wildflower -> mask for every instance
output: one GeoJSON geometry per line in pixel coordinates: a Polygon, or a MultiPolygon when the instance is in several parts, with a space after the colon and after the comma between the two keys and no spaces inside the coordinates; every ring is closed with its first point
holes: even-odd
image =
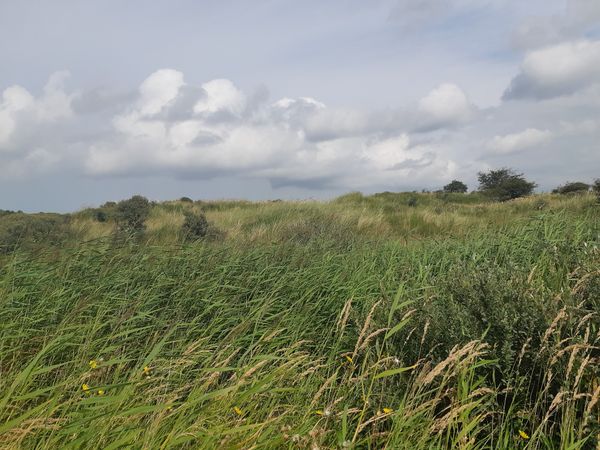
{"type": "Polygon", "coordinates": [[[527,433],[521,430],[518,431],[521,438],[525,440],[528,440],[530,437],[527,433]]]}
{"type": "Polygon", "coordinates": [[[321,416],[328,417],[332,415],[332,411],[328,408],[327,408],[323,410],[319,410],[315,411],[315,414],[321,416]]]}
{"type": "Polygon", "coordinates": [[[233,409],[233,410],[238,416],[242,416],[243,412],[242,411],[239,407],[235,406],[233,409]]]}
{"type": "Polygon", "coordinates": [[[82,385],[82,389],[84,392],[88,392],[90,389],[89,385],[85,383],[83,384],[82,385]]]}
{"type": "Polygon", "coordinates": [[[402,364],[401,363],[400,359],[396,356],[393,360],[394,364],[398,365],[402,364]]]}
{"type": "Polygon", "coordinates": [[[143,370],[143,374],[146,376],[150,376],[150,374],[151,370],[149,366],[144,366],[143,370]]]}
{"type": "Polygon", "coordinates": [[[392,408],[384,407],[383,409],[383,413],[386,414],[391,414],[394,410],[392,408]]]}
{"type": "Polygon", "coordinates": [[[347,355],[345,355],[346,360],[351,364],[354,364],[352,357],[351,357],[347,355]]]}
{"type": "Polygon", "coordinates": [[[90,368],[92,369],[96,369],[98,366],[98,362],[95,360],[90,360],[89,363],[90,368]]]}
{"type": "Polygon", "coordinates": [[[105,391],[101,389],[100,388],[97,392],[97,395],[101,396],[104,395],[105,391]]]}
{"type": "Polygon", "coordinates": [[[316,412],[315,410],[315,414],[321,416],[325,415],[323,414],[325,413],[321,410],[317,410],[316,412]]]}

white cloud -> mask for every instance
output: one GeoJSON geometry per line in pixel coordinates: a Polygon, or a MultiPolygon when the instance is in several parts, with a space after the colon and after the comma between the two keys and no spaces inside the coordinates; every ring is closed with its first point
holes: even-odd
{"type": "Polygon", "coordinates": [[[202,87],[206,93],[206,97],[198,101],[194,107],[194,113],[215,113],[221,111],[225,111],[237,115],[241,114],[245,106],[245,97],[241,91],[237,89],[231,81],[226,79],[217,79],[203,84],[202,87]]]}
{"type": "Polygon", "coordinates": [[[15,85],[9,87],[4,90],[0,99],[0,176],[7,178],[16,178],[42,172],[53,168],[59,163],[69,144],[60,140],[56,143],[54,136],[57,131],[57,125],[69,120],[73,115],[71,104],[77,94],[67,93],[64,86],[66,80],[69,76],[68,72],[57,72],[50,76],[40,96],[36,98],[31,93],[21,86],[15,85]]]}
{"type": "MultiPolygon", "coordinates": [[[[272,103],[265,102],[250,109],[245,108],[247,96],[228,80],[213,80],[201,85],[204,94],[187,115],[176,119],[168,112],[185,96],[182,76],[164,76],[164,70],[150,76],[141,86],[147,87],[149,81],[161,80],[156,89],[140,89],[141,101],[112,119],[115,134],[104,142],[94,142],[84,162],[87,173],[95,175],[119,175],[139,173],[172,173],[190,176],[208,177],[223,173],[277,179],[280,184],[305,183],[309,180],[328,179],[331,184],[360,180],[364,183],[389,181],[410,173],[416,179],[434,163],[446,167],[454,163],[446,159],[442,159],[426,146],[412,146],[407,131],[389,128],[389,122],[376,124],[377,114],[370,115],[358,110],[331,110],[321,102],[311,97],[283,98],[272,103]],[[148,105],[155,105],[150,116],[140,111],[148,105]]],[[[423,114],[430,119],[454,122],[464,119],[469,106],[463,93],[453,85],[444,85],[425,99],[423,114]]]]}
{"type": "Polygon", "coordinates": [[[177,71],[169,69],[163,69],[155,72],[143,81],[139,89],[140,94],[138,110],[140,115],[149,116],[157,114],[165,107],[176,98],[180,88],[184,85],[183,74],[177,71]]]}
{"type": "MultiPolygon", "coordinates": [[[[10,87],[3,92],[0,110],[0,154],[0,178],[27,177],[46,171],[85,173],[94,177],[152,175],[205,178],[228,176],[269,180],[276,186],[290,185],[323,189],[369,189],[376,186],[386,189],[404,186],[437,188],[455,177],[471,183],[477,171],[499,166],[511,166],[526,173],[538,171],[540,165],[553,167],[550,173],[577,167],[577,161],[588,161],[577,170],[583,172],[600,163],[596,142],[600,139],[600,127],[595,117],[600,117],[600,87],[545,101],[508,102],[485,110],[475,108],[461,89],[450,83],[441,84],[418,101],[398,109],[371,111],[361,109],[331,108],[311,97],[285,98],[271,102],[263,95],[258,99],[239,90],[231,81],[220,80],[197,85],[185,83],[182,73],[165,69],[150,75],[130,97],[120,103],[119,110],[89,107],[82,112],[72,112],[71,101],[87,94],[70,94],[56,76],[40,96],[35,97],[21,87],[10,87]],[[545,158],[534,161],[526,150],[543,148],[545,158]],[[48,114],[49,104],[57,105],[54,114],[48,114]],[[578,157],[570,157],[565,152],[565,147],[578,157]],[[194,110],[200,101],[203,107],[194,110]]],[[[569,178],[581,178],[571,173],[566,173],[569,178]]]]}
{"type": "Polygon", "coordinates": [[[12,135],[18,131],[18,124],[28,123],[31,127],[64,119],[72,116],[71,103],[75,95],[66,93],[64,89],[64,82],[69,76],[68,72],[58,72],[50,76],[42,95],[36,99],[23,87],[16,85],[7,88],[3,91],[0,103],[0,151],[12,149],[10,140],[12,135]]]}
{"type": "Polygon", "coordinates": [[[505,99],[524,98],[545,98],[571,94],[592,84],[600,83],[600,41],[579,40],[574,42],[563,43],[530,52],[526,55],[521,67],[521,71],[513,80],[504,95],[505,99]]]}
{"type": "Polygon", "coordinates": [[[444,83],[433,90],[426,96],[421,99],[418,104],[419,110],[427,116],[433,123],[446,125],[466,122],[471,116],[473,109],[472,105],[470,104],[466,95],[458,86],[450,83],[444,83]]]}
{"type": "Polygon", "coordinates": [[[539,146],[550,141],[553,135],[549,130],[541,130],[533,128],[529,128],[520,132],[501,136],[496,136],[491,139],[488,146],[493,152],[504,154],[515,152],[539,146]]]}

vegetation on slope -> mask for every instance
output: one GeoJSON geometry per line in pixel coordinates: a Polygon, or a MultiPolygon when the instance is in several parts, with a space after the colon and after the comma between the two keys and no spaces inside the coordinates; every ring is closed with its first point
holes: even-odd
{"type": "Polygon", "coordinates": [[[594,196],[543,195],[497,205],[476,194],[382,194],[371,196],[350,194],[330,202],[172,202],[151,205],[142,233],[131,239],[123,236],[109,213],[101,222],[93,209],[64,218],[67,230],[59,245],[23,240],[0,259],[0,375],[0,448],[330,448],[593,449],[598,445],[600,388],[599,378],[600,216],[594,196]],[[188,213],[204,213],[213,232],[191,242],[183,227],[188,213]]]}

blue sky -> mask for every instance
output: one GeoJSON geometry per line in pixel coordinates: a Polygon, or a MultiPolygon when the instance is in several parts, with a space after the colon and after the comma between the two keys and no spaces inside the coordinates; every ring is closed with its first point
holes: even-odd
{"type": "Polygon", "coordinates": [[[568,180],[592,181],[600,163],[600,4],[597,0],[454,0],[292,1],[286,0],[238,1],[40,1],[15,0],[0,3],[0,209],[68,211],[139,193],[158,200],[186,196],[197,198],[328,198],[349,191],[436,189],[456,177],[476,188],[476,172],[506,165],[524,172],[545,190],[568,180]]]}

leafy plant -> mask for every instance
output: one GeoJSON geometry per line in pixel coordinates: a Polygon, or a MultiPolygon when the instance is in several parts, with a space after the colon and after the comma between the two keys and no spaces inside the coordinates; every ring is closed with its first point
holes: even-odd
{"type": "Polygon", "coordinates": [[[525,179],[524,175],[516,172],[512,169],[506,168],[496,170],[492,170],[488,172],[481,172],[478,174],[479,186],[479,191],[496,200],[501,201],[505,201],[525,196],[532,194],[537,184],[525,179]]]}
{"type": "Polygon", "coordinates": [[[116,218],[119,230],[124,232],[135,233],[143,232],[145,229],[145,222],[150,212],[150,202],[144,197],[139,195],[135,195],[129,199],[121,201],[116,205],[116,218]]]}
{"type": "Polygon", "coordinates": [[[466,193],[468,190],[468,186],[464,183],[458,180],[453,180],[453,181],[443,187],[443,192],[450,193],[466,193]]]}
{"type": "Polygon", "coordinates": [[[188,211],[184,211],[184,222],[182,226],[182,231],[185,239],[190,240],[194,240],[199,239],[206,236],[209,230],[209,224],[204,214],[202,213],[196,213],[188,211]]]}
{"type": "Polygon", "coordinates": [[[568,182],[556,188],[551,192],[559,194],[578,194],[585,193],[589,191],[591,186],[589,184],[582,182],[568,182]]]}

